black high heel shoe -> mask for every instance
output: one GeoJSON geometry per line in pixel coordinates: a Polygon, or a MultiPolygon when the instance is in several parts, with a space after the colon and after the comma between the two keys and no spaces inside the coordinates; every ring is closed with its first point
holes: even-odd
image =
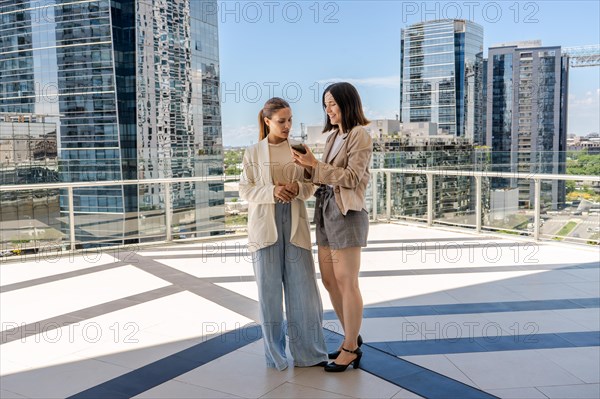
{"type": "Polygon", "coordinates": [[[333,362],[325,366],[324,369],[327,372],[342,372],[346,370],[351,363],[354,369],[358,368],[360,363],[361,358],[363,353],[359,346],[353,351],[346,349],[342,347],[342,350],[349,353],[355,354],[358,356],[348,364],[344,365],[338,364],[333,362]]]}
{"type": "MultiPolygon", "coordinates": [[[[328,353],[328,358],[331,359],[336,359],[339,355],[341,353],[339,350],[331,353],[328,353]]],[[[359,334],[357,338],[357,343],[358,347],[361,347],[363,343],[363,340],[360,334],[359,334]]]]}

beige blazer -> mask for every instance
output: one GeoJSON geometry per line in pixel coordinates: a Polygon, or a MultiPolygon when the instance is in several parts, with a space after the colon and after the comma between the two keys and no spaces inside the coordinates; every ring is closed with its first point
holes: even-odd
{"type": "MultiPolygon", "coordinates": [[[[241,199],[248,201],[248,248],[251,253],[260,249],[274,244],[278,239],[275,217],[275,203],[274,190],[275,186],[272,182],[268,142],[266,138],[246,149],[243,160],[244,169],[240,178],[239,190],[241,199]]],[[[310,251],[312,247],[307,213],[304,201],[313,195],[315,188],[311,182],[304,179],[303,174],[304,168],[299,165],[292,163],[286,166],[286,174],[291,173],[299,185],[299,195],[291,202],[291,235],[290,242],[294,245],[310,251]]],[[[288,140],[289,145],[298,143],[288,140]]]]}
{"type": "MultiPolygon", "coordinates": [[[[331,164],[319,161],[317,165],[308,175],[316,185],[327,184],[334,186],[335,200],[342,214],[346,215],[348,210],[360,211],[366,208],[365,192],[370,178],[369,167],[373,149],[372,139],[364,127],[358,126],[343,135],[344,141],[337,154],[333,154],[331,164]]],[[[332,148],[336,134],[332,134],[327,138],[322,159],[326,160],[332,148]]]]}

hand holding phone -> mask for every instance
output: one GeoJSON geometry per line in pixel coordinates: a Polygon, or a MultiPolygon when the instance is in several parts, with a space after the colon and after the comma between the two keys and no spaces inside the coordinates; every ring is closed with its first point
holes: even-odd
{"type": "Polygon", "coordinates": [[[295,144],[291,146],[293,150],[294,150],[302,154],[306,154],[307,152],[305,147],[301,144],[295,144]]]}

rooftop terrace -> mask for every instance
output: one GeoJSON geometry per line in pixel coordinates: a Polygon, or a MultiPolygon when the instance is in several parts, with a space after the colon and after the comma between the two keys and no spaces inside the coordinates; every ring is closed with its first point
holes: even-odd
{"type": "MultiPolygon", "coordinates": [[[[404,223],[373,223],[368,247],[363,250],[360,282],[365,304],[364,319],[361,333],[365,340],[362,368],[332,375],[316,368],[289,368],[282,373],[265,367],[258,318],[257,295],[251,264],[244,250],[245,238],[166,244],[127,250],[96,250],[59,257],[9,258],[0,265],[0,318],[2,329],[0,347],[0,396],[4,398],[41,397],[114,398],[136,397],[155,398],[272,398],[413,398],[417,397],[438,398],[595,398],[600,397],[600,253],[598,247],[572,245],[556,242],[532,242],[517,236],[478,235],[445,227],[431,228],[404,223]]],[[[332,351],[340,341],[339,327],[327,294],[319,281],[325,309],[326,338],[332,351]]]]}

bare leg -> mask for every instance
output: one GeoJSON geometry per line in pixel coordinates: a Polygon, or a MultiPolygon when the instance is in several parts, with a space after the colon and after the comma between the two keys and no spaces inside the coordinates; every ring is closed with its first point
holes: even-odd
{"type": "Polygon", "coordinates": [[[339,260],[334,260],[332,254],[336,254],[336,251],[324,246],[318,246],[318,255],[319,265],[322,282],[328,292],[335,312],[341,324],[344,331],[345,331],[343,310],[342,297],[342,293],[340,292],[334,271],[334,262],[339,262],[339,260]]]}
{"type": "MultiPolygon", "coordinates": [[[[362,321],[363,303],[358,282],[358,277],[360,266],[361,247],[353,247],[334,251],[332,259],[333,261],[333,269],[338,289],[342,299],[342,309],[345,335],[343,347],[350,350],[354,350],[358,347],[357,340],[362,321]]],[[[356,358],[356,355],[342,351],[336,361],[337,364],[345,364],[349,363],[356,358]]]]}

